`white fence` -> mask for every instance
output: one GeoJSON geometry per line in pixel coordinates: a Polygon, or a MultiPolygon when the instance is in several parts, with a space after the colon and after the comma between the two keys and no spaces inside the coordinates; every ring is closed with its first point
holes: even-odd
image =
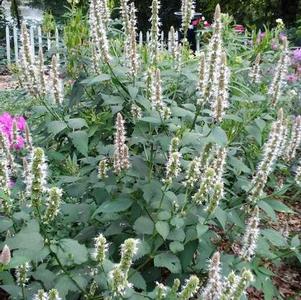
{"type": "MultiPolygon", "coordinates": [[[[62,42],[60,38],[60,34],[57,28],[54,36],[43,35],[42,31],[41,26],[29,26],[29,32],[31,44],[31,54],[33,58],[40,49],[49,51],[53,46],[58,51],[61,46],[62,46],[62,42]]],[[[19,58],[20,34],[19,30],[16,26],[12,26],[6,25],[6,51],[7,65],[11,65],[12,62],[17,62],[19,58]]],[[[168,51],[171,51],[171,37],[172,33],[169,31],[167,37],[162,30],[160,37],[161,49],[168,49],[168,51]]],[[[140,31],[138,39],[139,45],[148,44],[150,41],[150,32],[148,31],[144,33],[140,31]]],[[[196,52],[200,51],[200,41],[199,36],[200,35],[196,34],[196,52]]],[[[175,35],[174,40],[179,43],[180,36],[179,32],[175,30],[175,35]]]]}
{"type": "MultiPolygon", "coordinates": [[[[56,28],[54,37],[52,37],[49,35],[43,35],[42,31],[41,26],[29,26],[29,33],[31,49],[31,54],[33,58],[36,55],[40,49],[49,51],[50,49],[54,47],[58,50],[60,46],[61,42],[59,32],[60,31],[56,28]]],[[[17,62],[19,60],[20,38],[20,31],[15,25],[11,26],[7,25],[6,28],[6,51],[7,65],[9,65],[13,62],[17,62]]]]}
{"type": "MultiPolygon", "coordinates": [[[[160,34],[161,48],[164,49],[164,48],[169,50],[167,51],[171,51],[171,47],[172,33],[173,32],[169,31],[167,37],[166,34],[162,31],[160,34]]],[[[143,45],[143,44],[145,41],[147,45],[150,41],[150,33],[148,30],[144,35],[144,33],[140,31],[139,34],[139,45],[143,45]]],[[[196,42],[196,51],[199,52],[201,47],[200,38],[199,32],[198,34],[197,32],[195,36],[196,42]]],[[[180,35],[178,31],[175,31],[175,35],[174,39],[177,43],[180,42],[180,35]]]]}

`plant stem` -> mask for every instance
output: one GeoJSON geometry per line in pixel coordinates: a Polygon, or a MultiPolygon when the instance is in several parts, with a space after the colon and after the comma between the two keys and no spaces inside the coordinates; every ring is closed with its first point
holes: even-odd
{"type": "Polygon", "coordinates": [[[26,300],[25,292],[25,288],[23,284],[21,288],[22,290],[22,296],[23,300],[26,300]]]}

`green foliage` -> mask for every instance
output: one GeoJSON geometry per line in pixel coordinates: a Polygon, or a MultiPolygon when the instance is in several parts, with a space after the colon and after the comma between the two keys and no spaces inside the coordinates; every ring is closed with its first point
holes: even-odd
{"type": "MultiPolygon", "coordinates": [[[[271,30],[261,42],[252,43],[259,33],[239,34],[233,31],[230,18],[223,16],[227,23],[223,31],[224,42],[231,71],[229,107],[221,123],[213,119],[210,104],[200,108],[197,104],[198,68],[199,56],[184,47],[179,71],[172,55],[165,50],[160,51],[158,67],[161,71],[163,103],[171,110],[171,117],[165,119],[152,106],[146,73],[151,69],[148,45],[139,47],[140,68],[136,77],[131,76],[123,50],[125,36],[110,26],[110,53],[113,58],[109,63],[99,62],[98,75],[94,72],[91,46],[88,42],[87,23],[81,10],[74,7],[64,31],[67,54],[65,86],[68,90],[61,105],[49,103],[47,98],[36,97],[29,115],[32,124],[34,145],[44,147],[50,170],[46,188],[57,186],[63,190],[60,214],[49,224],[43,217],[47,208],[47,189],[39,194],[39,201],[33,202],[32,195],[25,195],[21,162],[23,158],[27,159],[30,149],[15,153],[15,185],[12,189],[13,209],[12,215],[0,217],[1,244],[7,244],[13,252],[13,259],[0,275],[1,287],[15,299],[31,299],[39,289],[57,289],[63,299],[153,299],[159,299],[160,289],[154,282],[166,283],[167,299],[175,300],[180,282],[174,292],[171,288],[176,277],[183,283],[192,275],[197,275],[203,285],[208,280],[208,259],[220,250],[222,263],[221,276],[225,279],[232,270],[237,274],[247,274],[247,268],[256,276],[251,285],[264,292],[266,299],[281,298],[272,281],[273,272],[267,266],[271,263],[279,264],[286,256],[301,261],[300,242],[297,233],[285,234],[271,227],[271,222],[277,221],[277,212],[293,214],[290,203],[298,199],[300,189],[295,182],[291,166],[297,164],[297,158],[289,164],[280,157],[274,166],[263,193],[256,204],[260,209],[261,229],[253,261],[243,261],[236,249],[242,247],[242,238],[246,229],[246,222],[255,204],[248,202],[252,176],[262,158],[263,146],[267,140],[272,124],[277,118],[277,109],[282,107],[287,118],[294,113],[288,85],[275,108],[271,104],[267,91],[273,75],[269,71],[277,62],[280,51],[270,49],[270,41],[278,36],[278,29],[271,30]],[[210,212],[206,211],[207,203],[196,203],[193,197],[200,186],[200,177],[205,174],[206,164],[213,161],[217,150],[223,147],[228,149],[223,179],[225,186],[224,196],[217,207],[210,212]],[[123,167],[120,173],[114,170],[114,138],[118,113],[122,113],[125,130],[125,142],[129,149],[129,168],[123,167]],[[193,187],[184,186],[186,172],[192,160],[197,157],[202,158],[203,167],[193,187]],[[18,287],[12,275],[14,269],[27,261],[31,262],[30,279],[26,287],[18,287]],[[109,243],[102,266],[95,261],[94,239],[101,233],[109,243]],[[250,82],[249,71],[257,53],[261,53],[263,77],[258,84],[250,82]],[[180,169],[170,182],[165,182],[167,161],[173,153],[179,153],[180,169]],[[140,240],[132,256],[127,253],[121,245],[128,239],[140,240]],[[113,293],[112,274],[125,286],[123,297],[113,293]],[[132,263],[126,275],[119,273],[120,263],[125,256],[132,263]],[[99,179],[98,172],[99,161],[107,161],[107,176],[99,179]],[[138,118],[132,112],[133,105],[140,107],[142,115],[138,118]],[[180,145],[169,147],[176,137],[180,145]]],[[[244,277],[239,280],[241,292],[250,282],[244,277]]],[[[217,186],[205,195],[209,201],[213,199],[217,186]]]]}

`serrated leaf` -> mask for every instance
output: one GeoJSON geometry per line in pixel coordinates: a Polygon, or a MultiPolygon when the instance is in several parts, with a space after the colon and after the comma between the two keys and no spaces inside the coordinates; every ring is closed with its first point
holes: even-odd
{"type": "Polygon", "coordinates": [[[275,213],[273,208],[265,201],[260,201],[258,204],[259,207],[274,221],[278,220],[277,219],[277,217],[275,213]]]}
{"type": "Polygon", "coordinates": [[[72,119],[69,119],[68,122],[69,127],[71,127],[73,129],[80,129],[84,127],[88,127],[88,126],[85,120],[81,118],[76,118],[72,119]]]}
{"type": "Polygon", "coordinates": [[[114,213],[124,211],[131,207],[131,206],[133,202],[130,198],[125,198],[119,198],[115,200],[110,200],[105,202],[94,212],[93,216],[101,212],[102,213],[114,213]]]}
{"type": "Polygon", "coordinates": [[[68,134],[69,138],[71,138],[73,144],[78,151],[85,156],[89,155],[88,154],[88,142],[89,140],[88,135],[86,131],[76,131],[68,134]]]}
{"type": "Polygon", "coordinates": [[[158,221],[160,222],[157,222],[155,226],[157,231],[162,237],[165,241],[169,233],[170,229],[169,230],[169,225],[168,223],[163,221],[158,221]]]}
{"type": "Polygon", "coordinates": [[[67,126],[65,122],[61,121],[51,121],[53,122],[49,122],[47,125],[48,132],[51,134],[56,135],[61,132],[65,129],[67,128],[67,126]]]}
{"type": "Polygon", "coordinates": [[[79,264],[85,263],[88,259],[88,251],[85,245],[79,244],[79,242],[75,240],[71,239],[63,239],[59,241],[59,246],[52,246],[52,250],[56,253],[63,265],[68,265],[79,264]]]}
{"type": "Polygon", "coordinates": [[[281,233],[275,230],[271,229],[265,229],[261,231],[264,236],[274,245],[280,247],[285,247],[287,244],[286,240],[282,235],[281,233]]]}
{"type": "Polygon", "coordinates": [[[99,75],[94,77],[90,77],[86,79],[81,81],[81,84],[84,85],[90,86],[98,83],[106,81],[111,80],[111,76],[107,74],[101,74],[99,75]]]}
{"type": "Polygon", "coordinates": [[[294,211],[280,201],[276,200],[275,200],[265,199],[267,200],[262,200],[267,203],[276,211],[286,213],[294,213],[294,211]]]}
{"type": "Polygon", "coordinates": [[[154,265],[157,267],[167,268],[171,273],[180,273],[181,271],[181,266],[179,258],[173,254],[169,252],[164,252],[166,253],[162,253],[155,256],[154,261],[154,265]]]}
{"type": "Polygon", "coordinates": [[[135,288],[143,290],[146,290],[146,283],[143,277],[140,272],[138,272],[132,269],[130,269],[129,274],[129,282],[132,283],[135,288]]]}
{"type": "Polygon", "coordinates": [[[1,233],[8,230],[9,228],[13,226],[13,221],[12,223],[11,219],[4,217],[0,217],[0,233],[1,233]]]}
{"type": "Polygon", "coordinates": [[[223,129],[219,127],[215,127],[211,132],[211,133],[208,138],[211,141],[218,144],[218,145],[222,146],[226,146],[228,142],[227,134],[226,133],[223,129]]]}
{"type": "Polygon", "coordinates": [[[184,250],[184,246],[183,243],[181,243],[177,241],[174,241],[170,243],[169,248],[173,253],[175,253],[180,252],[184,250]]]}
{"type": "Polygon", "coordinates": [[[198,237],[199,239],[201,238],[203,234],[207,232],[209,228],[207,225],[202,224],[198,224],[196,228],[197,230],[198,237]]]}
{"type": "Polygon", "coordinates": [[[148,217],[146,216],[140,216],[135,222],[133,227],[137,234],[146,234],[150,235],[153,233],[154,225],[153,221],[148,217]]]}

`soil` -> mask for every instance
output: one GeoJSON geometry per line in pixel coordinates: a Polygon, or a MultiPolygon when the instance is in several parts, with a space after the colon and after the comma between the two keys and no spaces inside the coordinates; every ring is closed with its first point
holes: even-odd
{"type": "Polygon", "coordinates": [[[14,81],[12,76],[8,75],[1,75],[0,78],[0,91],[10,89],[14,89],[16,85],[16,82],[14,81]]]}

